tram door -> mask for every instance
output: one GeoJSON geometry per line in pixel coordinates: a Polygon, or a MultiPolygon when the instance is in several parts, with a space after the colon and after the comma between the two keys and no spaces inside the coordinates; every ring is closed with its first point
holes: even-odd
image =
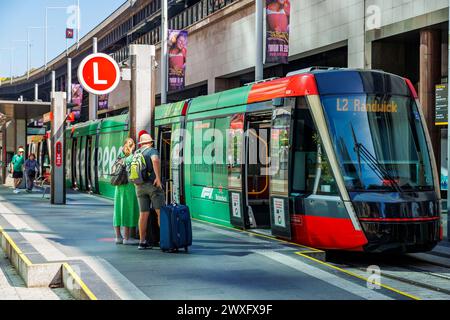
{"type": "Polygon", "coordinates": [[[86,141],[87,136],[80,137],[81,141],[80,148],[79,160],[80,184],[79,189],[84,191],[87,190],[87,181],[86,160],[86,145],[87,139],[86,141]]]}
{"type": "Polygon", "coordinates": [[[271,143],[271,122],[272,114],[266,112],[259,114],[251,114],[247,116],[246,129],[246,171],[246,179],[245,181],[249,222],[252,229],[270,229],[270,203],[269,199],[270,191],[270,179],[269,175],[270,161],[269,155],[271,143]]]}
{"type": "Polygon", "coordinates": [[[274,99],[274,108],[272,118],[272,130],[270,138],[271,143],[270,150],[271,161],[270,176],[270,219],[272,231],[272,235],[288,239],[291,239],[291,220],[290,195],[290,179],[289,174],[290,170],[291,144],[293,131],[293,115],[295,103],[295,99],[274,99]]]}
{"type": "MultiPolygon", "coordinates": [[[[171,179],[170,168],[170,159],[171,143],[172,129],[171,125],[166,127],[159,127],[158,149],[160,154],[161,164],[161,182],[163,185],[163,189],[170,195],[172,192],[171,187],[172,183],[166,183],[171,179]],[[170,190],[166,190],[167,187],[170,190]]],[[[170,201],[173,199],[166,199],[166,201],[170,201]]]]}
{"type": "Polygon", "coordinates": [[[245,151],[244,147],[245,143],[244,131],[245,126],[244,122],[245,116],[244,114],[236,114],[231,118],[227,142],[228,183],[230,207],[230,221],[232,225],[246,229],[249,228],[249,222],[244,188],[245,174],[245,163],[244,159],[245,155],[245,151]]]}
{"type": "Polygon", "coordinates": [[[92,175],[90,174],[92,173],[91,168],[92,164],[91,162],[92,158],[91,154],[92,150],[92,136],[88,136],[86,137],[85,160],[85,165],[84,169],[86,173],[86,189],[89,193],[94,191],[92,175]]]}
{"type": "Polygon", "coordinates": [[[96,135],[90,137],[90,149],[89,153],[90,157],[89,166],[90,174],[89,174],[91,186],[91,191],[94,192],[98,192],[98,169],[97,171],[98,163],[98,136],[96,135]]]}
{"type": "Polygon", "coordinates": [[[72,171],[72,187],[75,189],[79,188],[78,187],[78,183],[77,178],[78,174],[78,170],[77,166],[78,162],[77,160],[78,156],[78,149],[77,147],[78,143],[78,139],[76,138],[75,137],[72,141],[72,150],[71,154],[72,154],[71,164],[72,171]]]}

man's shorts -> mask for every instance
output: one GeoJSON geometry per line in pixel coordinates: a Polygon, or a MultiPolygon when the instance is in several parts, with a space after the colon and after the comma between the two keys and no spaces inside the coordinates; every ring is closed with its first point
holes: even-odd
{"type": "Polygon", "coordinates": [[[23,172],[18,172],[14,171],[13,174],[13,178],[16,179],[23,179],[23,172]]]}
{"type": "Polygon", "coordinates": [[[150,210],[150,204],[152,204],[154,209],[159,209],[165,205],[165,198],[163,190],[149,183],[144,183],[146,184],[136,186],[136,193],[138,200],[141,213],[142,212],[146,212],[150,210]]]}

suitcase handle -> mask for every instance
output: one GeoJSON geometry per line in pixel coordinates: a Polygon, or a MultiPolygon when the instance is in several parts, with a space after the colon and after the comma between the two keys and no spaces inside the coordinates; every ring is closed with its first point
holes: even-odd
{"type": "Polygon", "coordinates": [[[173,181],[172,179],[168,179],[165,181],[166,189],[165,191],[166,195],[166,203],[169,203],[174,204],[174,202],[171,196],[171,191],[170,184],[174,182],[173,181]]]}

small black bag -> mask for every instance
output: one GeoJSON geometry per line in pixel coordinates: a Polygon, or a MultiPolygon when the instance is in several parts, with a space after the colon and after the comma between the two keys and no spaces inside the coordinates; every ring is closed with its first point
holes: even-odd
{"type": "Polygon", "coordinates": [[[159,247],[160,237],[160,229],[158,224],[158,220],[156,211],[152,208],[151,207],[149,214],[149,216],[147,226],[147,230],[146,239],[149,244],[153,247],[159,247]]]}
{"type": "Polygon", "coordinates": [[[125,159],[119,157],[115,162],[111,169],[111,175],[110,173],[111,178],[110,181],[111,185],[116,186],[124,185],[128,184],[128,176],[127,167],[125,163],[125,159]]]}

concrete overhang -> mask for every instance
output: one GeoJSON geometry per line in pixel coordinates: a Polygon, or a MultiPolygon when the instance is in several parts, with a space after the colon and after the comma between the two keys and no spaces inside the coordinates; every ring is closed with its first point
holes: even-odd
{"type": "Polygon", "coordinates": [[[25,120],[42,117],[46,113],[50,112],[51,104],[50,102],[19,101],[7,100],[0,100],[0,113],[10,119],[21,119],[25,120]]]}

